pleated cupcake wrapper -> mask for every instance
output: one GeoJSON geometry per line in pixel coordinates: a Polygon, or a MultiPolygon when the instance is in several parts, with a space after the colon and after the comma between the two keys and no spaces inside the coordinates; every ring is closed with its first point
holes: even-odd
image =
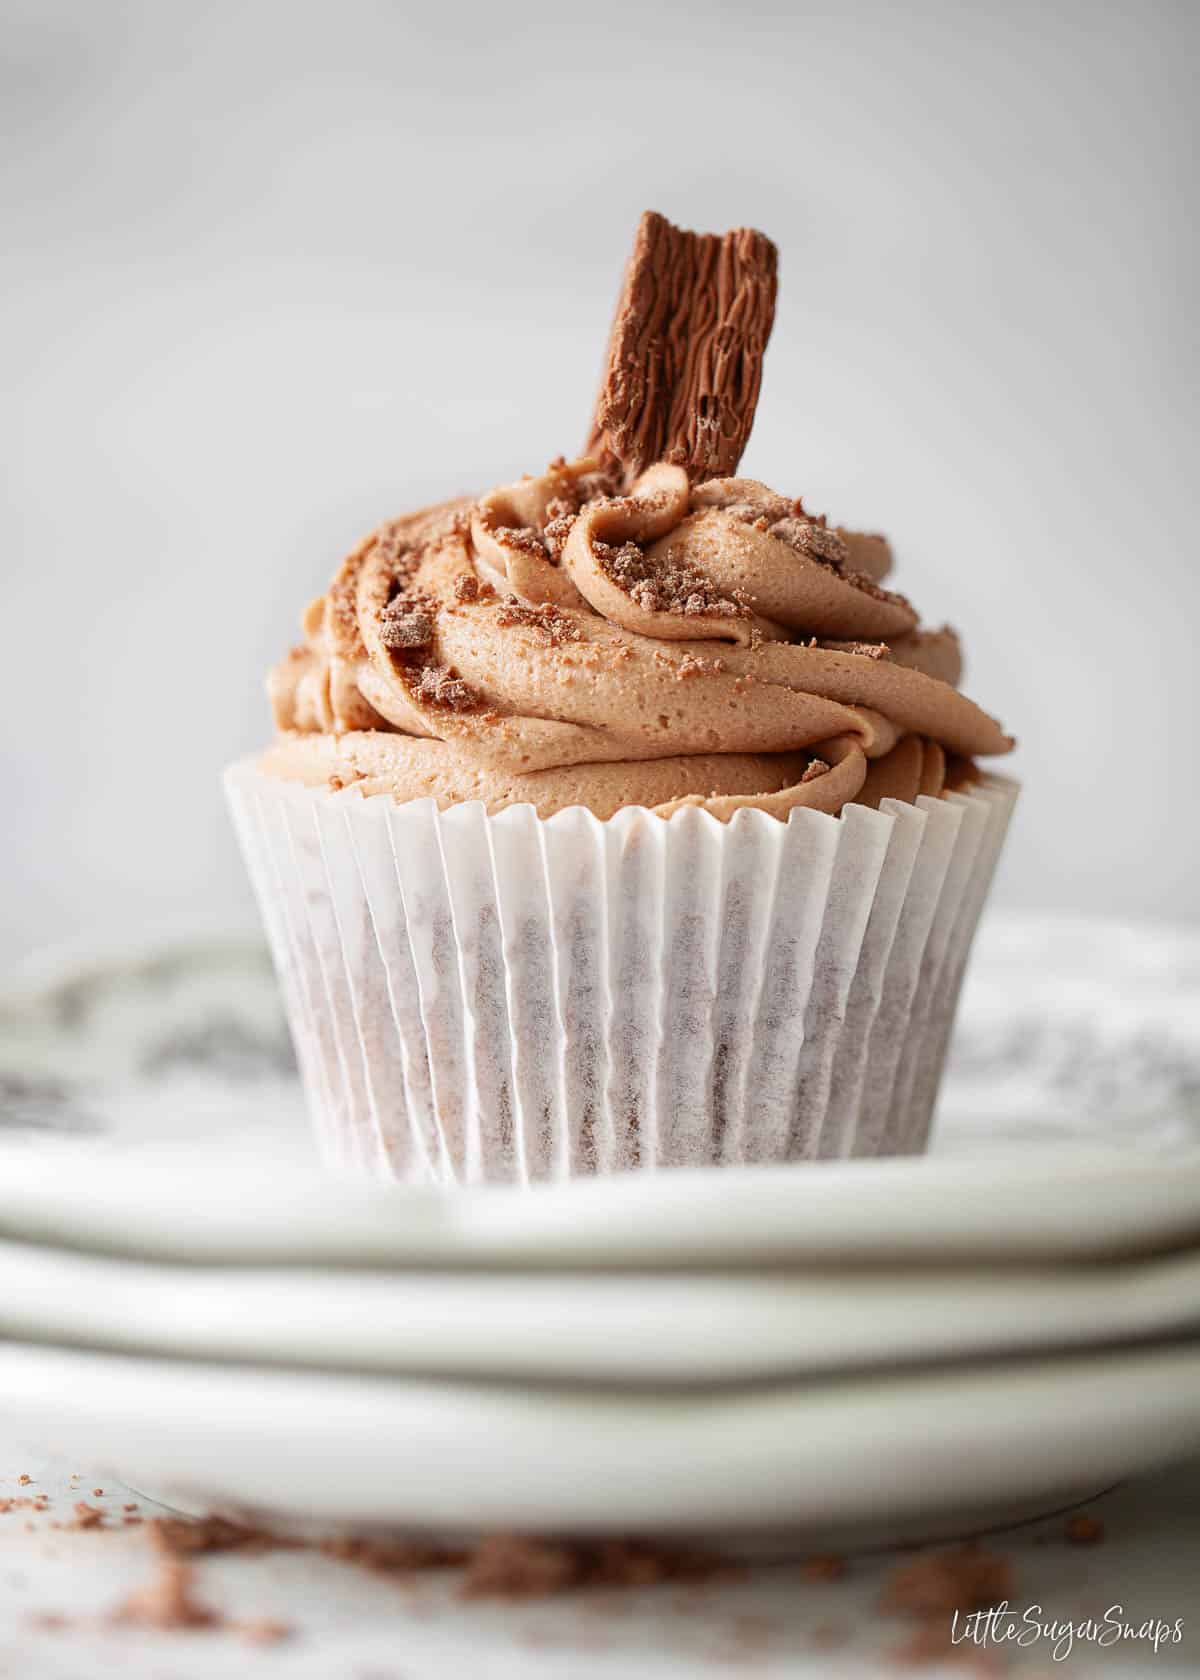
{"type": "Polygon", "coordinates": [[[919,1152],[925,1145],[966,958],[1016,796],[1016,783],[996,777],[948,799],[847,807],[839,819],[800,809],[785,823],[748,809],[725,825],[693,808],[665,820],[633,808],[602,822],[580,807],[541,820],[525,805],[488,816],[479,802],[439,811],[431,799],[405,804],[280,782],[244,762],[227,772],[226,787],[279,971],[313,1121],[327,1157],[387,1178],[442,1182],[519,1182],[625,1169],[919,1152]]]}

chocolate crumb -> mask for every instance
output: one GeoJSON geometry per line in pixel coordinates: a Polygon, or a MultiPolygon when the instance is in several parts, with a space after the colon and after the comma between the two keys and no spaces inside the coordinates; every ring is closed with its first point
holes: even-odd
{"type": "Polygon", "coordinates": [[[492,585],[472,575],[462,575],[457,578],[454,587],[455,598],[459,603],[467,604],[492,598],[496,593],[492,585]]]}
{"type": "Polygon", "coordinates": [[[193,1592],[193,1569],[176,1558],[167,1558],[162,1561],[155,1579],[130,1595],[113,1613],[112,1620],[119,1625],[141,1626],[165,1631],[219,1626],[221,1619],[214,1610],[197,1599],[193,1592]]]}
{"type": "Polygon", "coordinates": [[[422,702],[454,712],[466,712],[474,709],[481,703],[470,687],[448,666],[427,665],[419,668],[411,685],[414,697],[422,702]]]}
{"type": "Polygon", "coordinates": [[[653,564],[637,543],[628,542],[618,547],[595,540],[593,551],[603,573],[637,605],[647,612],[668,612],[692,616],[750,616],[744,599],[723,597],[707,578],[690,567],[676,563],[653,564]]]}
{"type": "Polygon", "coordinates": [[[231,1630],[248,1643],[262,1646],[275,1644],[288,1640],[293,1636],[294,1630],[288,1623],[272,1618],[257,1618],[228,1624],[231,1630]]]}
{"type": "Polygon", "coordinates": [[[552,518],[546,526],[543,533],[544,545],[551,559],[556,562],[560,561],[567,540],[578,516],[573,513],[562,513],[552,518]]]}
{"type": "Polygon", "coordinates": [[[70,1618],[60,1612],[48,1611],[32,1612],[27,1619],[30,1626],[40,1631],[54,1632],[64,1630],[71,1625],[70,1618]]]}
{"type": "Polygon", "coordinates": [[[886,643],[878,642],[874,643],[828,639],[821,639],[814,637],[804,645],[829,651],[845,652],[877,660],[885,657],[890,651],[886,643]]]}
{"type": "Polygon", "coordinates": [[[816,1554],[804,1559],[799,1567],[802,1578],[813,1583],[829,1583],[840,1580],[847,1574],[848,1567],[846,1558],[837,1554],[816,1554]]]}
{"type": "Polygon", "coordinates": [[[482,1541],[472,1554],[460,1592],[466,1598],[484,1596],[515,1598],[548,1596],[573,1585],[578,1577],[575,1555],[566,1544],[509,1536],[492,1536],[482,1541]]]}
{"type": "Polygon", "coordinates": [[[103,1509],[91,1505],[84,1501],[77,1501],[73,1507],[75,1519],[72,1526],[80,1530],[89,1530],[102,1526],[105,1513],[103,1509]]]}
{"type": "Polygon", "coordinates": [[[32,1477],[25,1473],[22,1473],[17,1477],[19,1485],[25,1486],[30,1485],[32,1481],[32,1477]]]}
{"type": "Polygon", "coordinates": [[[1069,1544],[1085,1546],[1099,1544],[1105,1538],[1105,1528],[1102,1519],[1087,1513],[1080,1513],[1069,1518],[1065,1525],[1064,1536],[1069,1544]]]}
{"type": "Polygon", "coordinates": [[[467,1554],[463,1549],[450,1547],[421,1539],[405,1538],[338,1536],[320,1542],[318,1548],[324,1556],[357,1565],[382,1574],[415,1572],[457,1566],[465,1561],[467,1554]]]}
{"type": "Polygon", "coordinates": [[[887,1580],[882,1603],[884,1609],[918,1616],[951,1615],[956,1609],[964,1614],[988,1608],[1015,1595],[1009,1559],[984,1550],[974,1541],[957,1548],[923,1556],[893,1569],[887,1580]]]}
{"type": "Polygon", "coordinates": [[[537,529],[531,526],[525,527],[496,527],[494,533],[496,537],[504,546],[515,549],[538,559],[547,559],[547,551],[541,535],[537,529]]]}
{"type": "Polygon", "coordinates": [[[465,1597],[533,1598],[570,1590],[601,1587],[643,1587],[670,1581],[711,1579],[714,1575],[729,1573],[729,1566],[715,1559],[686,1550],[636,1541],[614,1540],[577,1543],[508,1535],[493,1535],[482,1540],[471,1554],[460,1594],[465,1597]]]}
{"type": "Polygon", "coordinates": [[[837,533],[818,523],[792,515],[773,522],[769,527],[770,534],[797,552],[839,571],[843,570],[848,560],[849,552],[843,540],[837,533]]]}
{"type": "Polygon", "coordinates": [[[504,627],[519,626],[533,630],[544,645],[556,647],[579,640],[581,633],[577,622],[551,603],[532,606],[521,602],[514,596],[510,596],[496,612],[496,622],[504,627]]]}
{"type": "Polygon", "coordinates": [[[162,1555],[177,1558],[207,1553],[235,1550],[261,1549],[292,1544],[268,1531],[237,1524],[219,1516],[210,1516],[193,1520],[170,1517],[155,1517],[147,1524],[151,1543],[162,1555]]]}
{"type": "Polygon", "coordinates": [[[400,597],[381,612],[379,623],[381,642],[390,651],[411,651],[426,648],[433,642],[434,626],[432,618],[424,612],[414,610],[400,597]]]}

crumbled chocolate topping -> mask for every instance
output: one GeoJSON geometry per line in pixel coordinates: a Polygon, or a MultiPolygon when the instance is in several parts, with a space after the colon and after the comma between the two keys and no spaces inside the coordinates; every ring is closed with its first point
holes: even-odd
{"type": "Polygon", "coordinates": [[[848,566],[849,552],[842,537],[826,525],[824,518],[790,516],[771,523],[768,528],[770,535],[785,543],[795,551],[833,571],[845,582],[876,600],[905,606],[909,604],[904,596],[884,589],[868,577],[848,566]]]}
{"type": "Polygon", "coordinates": [[[414,609],[400,597],[384,609],[380,617],[380,635],[383,646],[391,651],[408,651],[426,648],[432,644],[434,632],[433,619],[426,613],[414,609]]]}
{"type": "Polygon", "coordinates": [[[420,702],[458,713],[473,711],[480,703],[479,698],[451,667],[429,664],[416,669],[411,686],[414,697],[420,702]]]}
{"type": "Polygon", "coordinates": [[[791,515],[775,521],[769,525],[770,534],[800,553],[840,571],[844,568],[848,559],[848,551],[842,538],[824,525],[791,515]]]}
{"type": "Polygon", "coordinates": [[[675,563],[653,564],[637,543],[629,542],[617,547],[595,540],[593,551],[604,574],[637,605],[647,612],[661,611],[698,616],[750,616],[744,599],[723,597],[704,576],[691,568],[675,563]]]}
{"type": "Polygon", "coordinates": [[[375,546],[377,555],[386,565],[392,576],[394,589],[402,589],[411,579],[417,570],[428,544],[428,532],[415,533],[410,522],[401,520],[384,525],[376,535],[375,546]]]}
{"type": "MultiPolygon", "coordinates": [[[[379,622],[381,641],[393,655],[395,668],[406,682],[415,700],[450,711],[463,712],[475,710],[480,704],[479,698],[451,667],[435,663],[429,656],[435,639],[435,617],[439,603],[429,595],[416,591],[397,594],[382,611],[379,622]]],[[[486,588],[476,583],[477,597],[486,588]]],[[[458,584],[475,581],[460,576],[458,584]]]]}
{"type": "Polygon", "coordinates": [[[496,613],[496,622],[503,627],[518,626],[534,631],[545,645],[555,647],[581,639],[578,623],[551,602],[535,606],[524,603],[510,595],[496,613]]]}
{"type": "Polygon", "coordinates": [[[468,604],[493,598],[496,592],[491,584],[470,574],[457,577],[454,587],[455,598],[459,603],[468,604]]]}
{"type": "Polygon", "coordinates": [[[726,669],[725,662],[719,658],[710,658],[685,652],[678,662],[675,668],[677,680],[685,680],[703,675],[719,675],[726,669]]]}
{"type": "Polygon", "coordinates": [[[890,652],[887,644],[819,638],[813,636],[806,642],[799,645],[809,648],[850,653],[876,660],[883,658],[890,652]]]}
{"type": "MultiPolygon", "coordinates": [[[[543,532],[543,540],[545,548],[551,560],[558,562],[577,517],[576,513],[566,512],[557,515],[550,519],[543,532]]],[[[551,509],[557,504],[551,502],[551,509]]]]}
{"type": "Polygon", "coordinates": [[[646,212],[640,221],[609,340],[605,365],[587,450],[616,459],[629,482],[657,460],[683,465],[693,479],[727,476],[735,470],[751,429],[761,381],[762,359],[773,322],[778,252],[768,238],[750,229],[736,229],[722,236],[696,234],[677,228],[656,212],[646,212]]]}
{"type": "Polygon", "coordinates": [[[547,552],[540,533],[535,527],[502,527],[495,528],[495,536],[506,546],[540,559],[546,559],[547,552]]]}

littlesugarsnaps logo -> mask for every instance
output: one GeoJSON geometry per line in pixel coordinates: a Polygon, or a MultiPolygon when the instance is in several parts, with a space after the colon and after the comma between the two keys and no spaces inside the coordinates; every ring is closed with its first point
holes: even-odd
{"type": "Polygon", "coordinates": [[[1169,1620],[1155,1616],[1140,1618],[1128,1614],[1119,1602],[1108,1607],[1100,1617],[1072,1621],[1048,1618],[1041,1605],[1032,1605],[1020,1610],[1012,1609],[1006,1600],[989,1609],[967,1613],[954,1611],[951,1626],[951,1643],[956,1646],[971,1645],[981,1648],[1011,1645],[1017,1648],[1044,1647],[1055,1661],[1065,1661],[1078,1646],[1093,1646],[1104,1649],[1120,1645],[1146,1645],[1156,1654],[1165,1647],[1181,1645],[1183,1638],[1184,1618],[1169,1620]]]}

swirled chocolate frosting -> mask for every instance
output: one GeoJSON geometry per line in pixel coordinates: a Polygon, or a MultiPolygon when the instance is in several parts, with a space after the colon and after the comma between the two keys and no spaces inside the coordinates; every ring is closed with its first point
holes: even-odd
{"type": "Polygon", "coordinates": [[[693,804],[724,820],[748,806],[782,817],[798,806],[835,814],[847,803],[933,795],[973,779],[975,756],[1007,752],[1013,743],[996,721],[959,692],[960,652],[952,630],[923,630],[909,601],[884,586],[892,558],[885,539],[834,527],[754,479],[706,474],[712,462],[736,464],[753,406],[774,296],[774,247],[741,231],[717,241],[665,248],[644,221],[614,332],[588,455],[483,495],[427,509],[382,525],[354,550],[303,619],[304,640],[271,673],[268,686],[280,735],[262,762],[269,773],[408,800],[429,795],[444,805],[478,798],[490,811],[527,801],[543,816],[579,804],[602,818],[633,804],[665,814],[693,804]]]}

